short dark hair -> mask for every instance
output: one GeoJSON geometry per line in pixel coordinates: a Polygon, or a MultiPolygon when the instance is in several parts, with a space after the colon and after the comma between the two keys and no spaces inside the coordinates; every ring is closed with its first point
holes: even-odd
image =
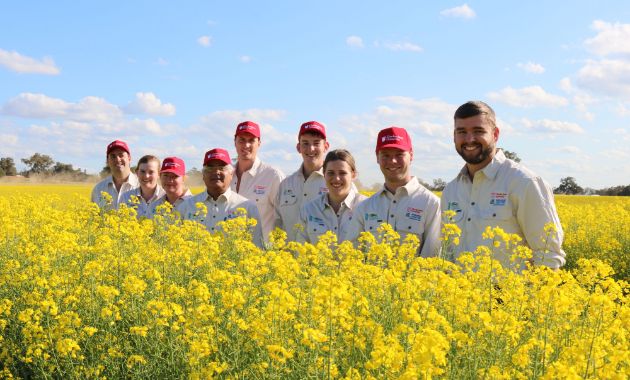
{"type": "Polygon", "coordinates": [[[356,173],[356,166],[355,161],[353,157],[350,152],[344,149],[337,149],[330,151],[326,156],[323,165],[323,169],[325,170],[328,163],[332,161],[343,161],[347,163],[350,167],[353,173],[356,173]]]}
{"type": "Polygon", "coordinates": [[[485,115],[490,122],[491,122],[493,127],[496,127],[496,118],[494,110],[490,106],[484,102],[480,101],[469,101],[457,108],[454,115],[454,119],[463,119],[480,115],[485,115]]]}

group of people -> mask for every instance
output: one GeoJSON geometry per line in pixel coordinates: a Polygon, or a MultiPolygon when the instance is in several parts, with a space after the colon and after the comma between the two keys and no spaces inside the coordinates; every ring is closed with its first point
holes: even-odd
{"type": "MultiPolygon", "coordinates": [[[[137,208],[138,216],[151,218],[159,205],[168,202],[186,219],[201,222],[210,232],[219,229],[218,222],[239,216],[237,209],[246,209],[248,217],[258,220],[253,232],[254,243],[263,247],[273,228],[278,227],[286,231],[288,240],[315,243],[327,230],[335,233],[340,241],[357,241],[362,231],[375,233],[380,224],[387,223],[403,238],[410,234],[416,235],[420,242],[417,255],[428,257],[439,255],[441,246],[440,234],[442,222],[455,223],[461,230],[460,244],[455,247],[455,258],[463,251],[474,251],[478,245],[485,245],[482,236],[487,227],[501,227],[506,233],[517,234],[534,253],[532,263],[556,269],[565,264],[565,254],[561,247],[563,235],[551,188],[542,178],[509,159],[496,146],[499,136],[495,113],[485,102],[471,101],[459,106],[454,115],[454,145],[465,164],[454,180],[447,184],[441,199],[423,186],[410,170],[414,154],[411,138],[405,129],[393,126],[379,131],[374,155],[385,180],[382,188],[368,198],[359,193],[353,182],[357,177],[355,161],[351,153],[344,149],[329,150],[325,125],[316,121],[304,122],[299,129],[296,149],[303,159],[300,167],[287,177],[279,170],[261,161],[258,157],[261,140],[260,126],[254,122],[246,121],[237,125],[234,137],[237,160],[233,165],[228,150],[215,147],[204,154],[202,173],[206,191],[193,196],[183,183],[186,171],[184,161],[177,157],[166,157],[161,164],[156,156],[144,156],[139,161],[134,175],[130,170],[131,155],[128,145],[118,139],[107,146],[107,162],[112,174],[97,184],[92,193],[92,201],[104,206],[103,191],[111,196],[111,207],[126,203],[137,208]],[[196,206],[200,202],[206,206],[208,212],[201,216],[196,206]]],[[[510,262],[510,257],[498,257],[507,266],[510,262]]]]}

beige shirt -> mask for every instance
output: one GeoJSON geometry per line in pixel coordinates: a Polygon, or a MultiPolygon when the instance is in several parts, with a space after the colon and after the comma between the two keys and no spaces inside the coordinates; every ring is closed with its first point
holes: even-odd
{"type": "Polygon", "coordinates": [[[297,230],[295,226],[300,223],[300,212],[301,208],[305,203],[318,197],[319,196],[328,192],[322,170],[312,172],[308,178],[304,178],[302,165],[298,170],[283,180],[280,184],[277,196],[275,211],[275,222],[274,226],[283,229],[287,234],[287,241],[295,241],[297,236],[297,230]]]}
{"type": "Polygon", "coordinates": [[[147,201],[141,196],[141,187],[124,192],[121,196],[119,204],[126,204],[130,207],[134,207],[136,210],[138,218],[143,217],[147,218],[151,218],[153,214],[153,204],[157,202],[161,198],[165,196],[165,191],[158,185],[153,196],[147,201]],[[138,198],[139,204],[134,204],[132,200],[134,196],[138,198]]]}
{"type": "MultiPolygon", "coordinates": [[[[442,210],[454,210],[456,214],[451,222],[455,222],[462,231],[460,243],[456,248],[455,257],[464,251],[475,251],[476,247],[482,245],[491,246],[491,242],[481,238],[487,226],[502,228],[505,232],[519,235],[525,244],[534,251],[534,263],[552,268],[558,268],[565,264],[565,253],[562,249],[563,232],[555,205],[552,189],[543,179],[524,167],[506,158],[502,151],[498,150],[493,159],[486,167],[476,172],[471,182],[466,165],[454,180],[447,184],[442,194],[442,210]],[[547,237],[543,229],[547,223],[553,223],[558,231],[547,237]]],[[[506,266],[510,266],[510,258],[503,255],[496,258],[506,266]]]]}
{"type": "MultiPolygon", "coordinates": [[[[255,202],[259,212],[262,224],[262,232],[266,242],[269,234],[274,227],[275,213],[275,206],[280,183],[285,177],[281,171],[271,166],[264,163],[257,157],[251,169],[243,173],[242,172],[238,193],[246,198],[255,202]]],[[[236,192],[238,179],[235,173],[230,188],[236,192]]]]}
{"type": "Polygon", "coordinates": [[[253,234],[253,241],[257,246],[263,247],[262,232],[259,213],[255,203],[227,188],[225,193],[221,194],[215,201],[206,191],[188,198],[177,207],[183,219],[188,220],[195,220],[202,224],[211,232],[220,231],[217,223],[238,217],[237,209],[242,208],[246,210],[248,218],[253,218],[257,220],[257,224],[254,229],[253,234]],[[207,208],[207,215],[203,216],[194,216],[197,211],[196,204],[200,202],[204,203],[207,208]]]}
{"type": "Polygon", "coordinates": [[[347,231],[349,224],[353,217],[353,211],[359,203],[368,198],[361,194],[353,187],[347,197],[342,203],[338,212],[336,213],[329,203],[328,194],[323,194],[315,199],[304,204],[301,210],[300,217],[300,228],[297,233],[297,242],[308,242],[314,244],[318,242],[320,236],[324,234],[328,231],[333,231],[337,237],[339,242],[346,240],[347,231]]]}
{"type": "MultiPolygon", "coordinates": [[[[148,218],[153,218],[153,217],[157,212],[157,208],[167,202],[168,202],[167,198],[165,193],[165,195],[157,200],[151,204],[151,211],[150,209],[151,214],[148,218]]],[[[185,193],[173,203],[173,208],[174,210],[178,210],[178,206],[182,204],[187,198],[192,197],[192,194],[189,189],[186,189],[185,193]]]]}
{"type": "Polygon", "coordinates": [[[101,196],[101,192],[105,192],[112,196],[112,208],[117,208],[123,193],[135,189],[139,187],[139,182],[136,174],[130,173],[127,181],[123,183],[119,192],[116,188],[111,175],[96,184],[91,193],[91,201],[99,205],[101,208],[105,206],[105,202],[101,196]]]}
{"type": "Polygon", "coordinates": [[[400,236],[402,241],[409,234],[415,234],[420,241],[419,254],[423,257],[438,256],[440,248],[440,203],[438,197],[420,184],[416,177],[412,177],[407,184],[398,188],[394,194],[390,192],[384,187],[357,206],[346,236],[350,240],[357,241],[360,233],[366,231],[375,234],[379,226],[384,223],[389,223],[400,236]]]}

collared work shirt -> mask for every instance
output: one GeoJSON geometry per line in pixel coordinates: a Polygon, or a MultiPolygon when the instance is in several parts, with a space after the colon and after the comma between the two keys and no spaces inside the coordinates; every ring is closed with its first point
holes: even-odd
{"type": "Polygon", "coordinates": [[[248,218],[256,219],[257,223],[252,234],[253,241],[257,246],[262,247],[262,232],[259,213],[255,203],[227,188],[225,193],[221,194],[215,201],[206,191],[188,198],[182,203],[177,208],[184,220],[195,220],[202,224],[211,232],[220,231],[220,228],[217,223],[238,217],[237,209],[242,208],[246,210],[248,218]],[[204,203],[207,208],[207,214],[204,216],[194,216],[197,212],[196,204],[200,202],[204,203]]]}
{"type": "Polygon", "coordinates": [[[112,196],[112,203],[111,207],[114,209],[118,207],[123,193],[135,189],[139,187],[139,182],[136,174],[130,173],[127,181],[123,183],[119,191],[117,190],[111,175],[96,184],[91,193],[91,201],[99,205],[101,208],[105,206],[105,202],[101,195],[101,192],[105,192],[112,196]]]}
{"type": "Polygon", "coordinates": [[[134,207],[136,210],[138,218],[143,217],[148,218],[152,217],[153,204],[157,202],[161,198],[165,196],[165,191],[158,185],[153,196],[147,201],[142,197],[140,187],[125,192],[121,195],[120,204],[127,204],[128,207],[134,207]],[[134,196],[138,198],[139,203],[135,204],[132,199],[134,196]]]}
{"type": "MultiPolygon", "coordinates": [[[[167,196],[165,194],[164,197],[162,197],[157,200],[151,204],[151,207],[150,214],[149,218],[153,218],[153,217],[157,212],[157,208],[163,204],[168,202],[167,196]]],[[[186,199],[192,197],[192,194],[189,189],[186,189],[185,193],[172,204],[174,210],[178,210],[178,206],[182,204],[186,199]]]]}
{"type": "Polygon", "coordinates": [[[431,257],[439,254],[440,244],[439,238],[440,232],[440,204],[438,197],[420,184],[416,177],[412,177],[407,184],[398,188],[394,194],[390,192],[384,187],[356,207],[353,218],[348,229],[347,236],[348,240],[357,241],[360,233],[365,231],[376,234],[378,227],[384,223],[389,223],[400,236],[402,241],[409,234],[415,234],[421,243],[418,252],[422,257],[431,257]]]}
{"type": "MultiPolygon", "coordinates": [[[[267,242],[269,233],[274,228],[275,212],[275,206],[280,183],[284,178],[284,174],[277,169],[264,163],[257,157],[251,169],[241,174],[240,183],[238,193],[246,198],[255,202],[259,212],[262,224],[263,237],[267,242]]],[[[237,191],[238,178],[235,173],[230,187],[233,191],[237,191]]]]}
{"type": "MultiPolygon", "coordinates": [[[[551,187],[541,178],[522,166],[506,158],[502,151],[498,150],[493,159],[486,167],[476,172],[471,182],[466,165],[454,180],[447,184],[442,194],[442,211],[451,210],[457,212],[450,222],[455,222],[462,232],[459,244],[456,248],[455,257],[465,251],[474,252],[479,245],[492,246],[491,242],[481,237],[487,226],[498,227],[511,234],[518,234],[526,245],[534,252],[534,264],[543,265],[553,268],[558,268],[565,264],[565,254],[561,247],[563,236],[563,232],[557,212],[551,187]],[[545,226],[548,222],[554,224],[557,232],[545,234],[545,226]]],[[[511,267],[510,258],[504,254],[496,257],[506,267],[511,267]]]]}
{"type": "Polygon", "coordinates": [[[328,194],[323,194],[315,199],[304,204],[301,210],[300,217],[300,228],[297,233],[297,242],[308,242],[314,244],[318,242],[319,237],[329,231],[333,231],[337,237],[339,242],[346,240],[346,235],[349,224],[353,218],[354,211],[359,203],[368,198],[361,194],[353,187],[347,197],[342,203],[337,214],[329,203],[328,194]]]}
{"type": "Polygon", "coordinates": [[[308,178],[304,178],[302,165],[298,170],[283,180],[280,184],[277,196],[275,211],[275,221],[274,226],[283,229],[287,234],[287,241],[295,241],[297,236],[297,230],[296,226],[300,221],[300,211],[302,206],[307,202],[314,199],[319,196],[328,192],[323,174],[322,169],[312,172],[308,178]]]}

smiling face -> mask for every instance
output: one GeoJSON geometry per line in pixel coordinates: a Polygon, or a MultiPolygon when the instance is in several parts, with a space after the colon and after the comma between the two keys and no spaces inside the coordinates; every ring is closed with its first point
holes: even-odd
{"type": "Polygon", "coordinates": [[[324,175],[327,187],[329,191],[329,196],[334,199],[342,200],[346,198],[352,187],[352,181],[356,178],[356,174],[352,169],[348,163],[342,160],[334,160],[327,163],[324,170],[324,175]]]}
{"type": "Polygon", "coordinates": [[[377,161],[384,176],[385,184],[392,190],[407,183],[411,179],[410,172],[410,167],[413,156],[412,152],[394,148],[383,148],[377,152],[377,161]]]}
{"type": "Polygon", "coordinates": [[[170,199],[178,199],[185,193],[184,177],[170,172],[164,172],[160,174],[160,182],[162,187],[165,191],[167,195],[170,199]]]}
{"type": "Polygon", "coordinates": [[[130,172],[130,162],[131,158],[129,154],[125,150],[117,148],[110,151],[107,155],[107,164],[111,171],[113,177],[123,179],[129,176],[130,172]]]}
{"type": "Polygon", "coordinates": [[[326,153],[329,147],[328,142],[323,137],[318,134],[304,133],[299,137],[299,141],[297,145],[297,151],[302,155],[304,167],[308,171],[313,171],[318,170],[322,167],[326,153]]]}
{"type": "Polygon", "coordinates": [[[237,153],[239,161],[253,161],[256,159],[258,150],[261,144],[260,139],[249,133],[242,133],[235,137],[235,146],[237,153]]]}
{"type": "Polygon", "coordinates": [[[158,183],[159,169],[159,162],[153,160],[149,160],[148,162],[139,164],[136,170],[136,174],[138,178],[142,191],[150,193],[156,189],[158,183]]]}
{"type": "Polygon", "coordinates": [[[233,167],[224,163],[223,161],[217,160],[210,160],[207,166],[203,166],[203,180],[208,193],[215,199],[229,189],[233,174],[233,167]]]}
{"type": "Polygon", "coordinates": [[[490,121],[486,115],[481,114],[472,117],[455,119],[454,140],[455,148],[458,153],[467,163],[470,175],[483,168],[490,163],[495,154],[495,150],[499,135],[499,129],[490,121]]]}

